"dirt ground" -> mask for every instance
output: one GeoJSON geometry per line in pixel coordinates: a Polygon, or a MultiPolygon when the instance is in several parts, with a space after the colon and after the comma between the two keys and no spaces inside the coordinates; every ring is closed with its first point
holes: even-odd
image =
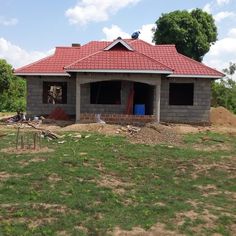
{"type": "MultiPolygon", "coordinates": [[[[58,133],[63,132],[97,132],[106,135],[117,135],[126,136],[131,142],[136,143],[158,144],[159,143],[178,144],[182,144],[182,135],[189,133],[197,133],[207,131],[212,131],[222,133],[226,133],[236,135],[236,116],[226,109],[222,107],[212,108],[210,113],[210,117],[211,125],[207,126],[196,125],[182,124],[170,124],[172,123],[164,124],[157,124],[151,123],[141,127],[126,126],[106,124],[99,124],[95,123],[87,124],[75,124],[71,121],[60,121],[46,120],[38,127],[58,133]]],[[[14,132],[14,127],[15,129],[20,125],[16,124],[8,124],[1,122],[0,125],[0,137],[5,133],[14,132]]],[[[23,129],[32,129],[26,126],[28,125],[22,125],[26,127],[23,129]]]]}

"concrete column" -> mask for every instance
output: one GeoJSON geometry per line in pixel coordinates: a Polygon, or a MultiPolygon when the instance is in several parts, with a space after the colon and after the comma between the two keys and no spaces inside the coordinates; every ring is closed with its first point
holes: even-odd
{"type": "Polygon", "coordinates": [[[80,121],[80,111],[81,103],[80,105],[81,99],[81,85],[77,74],[76,79],[76,123],[79,123],[80,121]]]}
{"type": "Polygon", "coordinates": [[[156,108],[155,106],[156,110],[155,108],[156,112],[156,122],[159,123],[160,123],[160,105],[161,89],[161,80],[160,83],[158,83],[155,87],[155,92],[156,92],[155,97],[156,99],[155,104],[156,108]]]}

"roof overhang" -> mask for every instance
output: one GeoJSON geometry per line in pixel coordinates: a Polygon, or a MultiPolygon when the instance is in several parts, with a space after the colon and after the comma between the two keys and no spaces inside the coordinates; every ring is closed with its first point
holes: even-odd
{"type": "Polygon", "coordinates": [[[73,69],[65,70],[69,73],[70,72],[75,72],[82,73],[86,72],[93,73],[132,73],[139,74],[137,73],[146,74],[170,74],[174,73],[172,71],[160,70],[114,70],[109,70],[103,69],[105,70],[93,69],[81,69],[79,70],[75,69],[73,69]]]}
{"type": "Polygon", "coordinates": [[[216,79],[220,79],[224,77],[225,76],[215,76],[211,75],[213,76],[209,75],[189,75],[183,74],[185,75],[177,74],[171,74],[166,77],[173,78],[203,78],[216,79]]]}
{"type": "Polygon", "coordinates": [[[14,75],[19,76],[57,76],[70,77],[70,74],[66,73],[19,73],[21,72],[17,73],[18,72],[14,73],[14,75]]]}

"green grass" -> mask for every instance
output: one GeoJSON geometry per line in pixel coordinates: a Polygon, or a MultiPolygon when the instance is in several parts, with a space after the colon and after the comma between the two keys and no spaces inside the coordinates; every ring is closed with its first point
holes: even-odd
{"type": "MultiPolygon", "coordinates": [[[[140,227],[147,230],[157,223],[162,223],[170,230],[188,235],[210,235],[214,233],[219,233],[223,235],[234,235],[231,226],[235,224],[236,218],[235,197],[236,191],[235,164],[236,142],[235,137],[208,132],[204,133],[185,135],[185,146],[171,148],[166,145],[151,146],[140,144],[132,144],[122,137],[105,136],[93,133],[89,134],[83,134],[83,138],[79,139],[74,137],[74,133],[66,133],[63,139],[65,143],[59,145],[58,140],[52,141],[44,140],[43,145],[56,150],[50,153],[21,154],[0,153],[0,235],[57,235],[61,233],[65,235],[106,235],[117,226],[125,230],[130,230],[134,227],[140,227]],[[194,144],[199,143],[203,146],[214,146],[218,138],[223,145],[231,146],[229,150],[216,150],[209,151],[197,150],[193,148],[194,144]],[[206,142],[202,142],[202,137],[209,137],[206,142]],[[188,215],[192,210],[195,216],[188,215]]],[[[0,149],[15,146],[15,135],[10,135],[0,138],[0,149]]]]}

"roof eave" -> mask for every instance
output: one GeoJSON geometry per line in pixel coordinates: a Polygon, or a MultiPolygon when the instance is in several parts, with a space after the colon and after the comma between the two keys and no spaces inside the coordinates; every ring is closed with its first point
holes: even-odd
{"type": "Polygon", "coordinates": [[[222,74],[222,76],[218,75],[199,75],[195,74],[197,75],[191,74],[171,74],[166,77],[173,78],[203,78],[216,79],[220,79],[224,77],[222,74]]]}
{"type": "Polygon", "coordinates": [[[137,73],[148,74],[168,74],[168,75],[173,73],[173,71],[161,70],[124,70],[114,69],[108,70],[110,69],[68,69],[66,70],[68,73],[72,72],[85,73],[83,72],[96,73],[134,73],[139,74],[137,73]]]}
{"type": "Polygon", "coordinates": [[[18,72],[14,73],[14,75],[19,76],[63,76],[70,77],[70,74],[66,73],[39,73],[41,72],[32,73],[26,72],[28,73],[21,72],[18,72]]]}

